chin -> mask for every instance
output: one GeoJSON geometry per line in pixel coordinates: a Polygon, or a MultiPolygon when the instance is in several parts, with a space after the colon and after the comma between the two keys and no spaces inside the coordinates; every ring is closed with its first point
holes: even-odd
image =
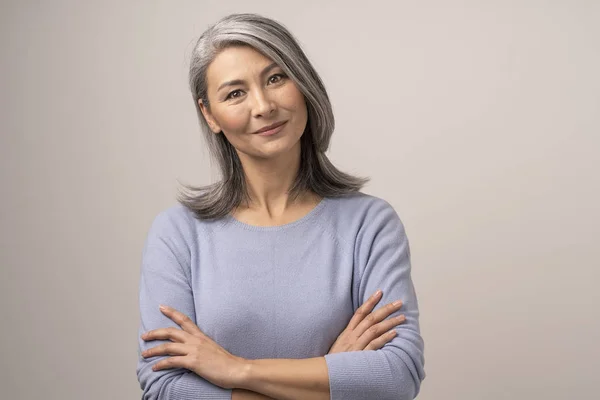
{"type": "Polygon", "coordinates": [[[258,148],[254,148],[252,152],[246,153],[253,158],[268,159],[274,159],[279,158],[283,156],[293,156],[297,152],[299,152],[300,146],[300,139],[293,143],[280,143],[284,141],[276,141],[269,143],[264,144],[258,148]]]}

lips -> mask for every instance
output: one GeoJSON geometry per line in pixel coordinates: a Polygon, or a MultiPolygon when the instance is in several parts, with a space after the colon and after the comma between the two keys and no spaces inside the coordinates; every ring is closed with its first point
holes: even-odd
{"type": "Polygon", "coordinates": [[[284,121],[280,122],[277,122],[268,126],[262,128],[254,132],[256,134],[268,131],[278,127],[286,123],[288,121],[284,121]]]}

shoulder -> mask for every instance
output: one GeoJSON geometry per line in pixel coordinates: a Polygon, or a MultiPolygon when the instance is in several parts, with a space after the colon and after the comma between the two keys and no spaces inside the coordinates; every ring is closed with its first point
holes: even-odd
{"type": "Polygon", "coordinates": [[[193,215],[187,208],[180,204],[175,204],[159,211],[154,217],[152,223],[152,227],[163,228],[167,229],[171,227],[177,226],[181,227],[193,224],[193,215]]]}
{"type": "MultiPolygon", "coordinates": [[[[363,228],[376,225],[379,225],[391,222],[402,225],[399,215],[391,204],[387,201],[379,197],[359,192],[358,193],[341,197],[331,198],[328,200],[333,204],[332,211],[333,217],[341,222],[346,221],[348,225],[355,226],[358,228],[363,228]]],[[[345,227],[350,229],[350,226],[345,227]]]]}
{"type": "Polygon", "coordinates": [[[175,204],[159,211],[153,218],[149,228],[148,235],[149,238],[159,238],[163,240],[167,239],[171,243],[177,242],[182,243],[189,242],[196,236],[198,227],[198,221],[190,210],[181,204],[175,204]]]}
{"type": "Polygon", "coordinates": [[[373,210],[385,208],[393,210],[393,207],[385,200],[379,197],[361,192],[357,192],[352,194],[336,197],[329,198],[329,201],[338,204],[340,208],[351,211],[373,211],[373,210]]]}
{"type": "Polygon", "coordinates": [[[181,204],[177,203],[159,211],[153,218],[148,231],[144,245],[144,253],[150,257],[150,254],[161,254],[161,257],[167,256],[175,258],[183,268],[189,279],[189,271],[191,264],[192,255],[198,251],[198,231],[201,227],[200,221],[195,218],[193,212],[181,204]]]}
{"type": "Polygon", "coordinates": [[[355,245],[367,241],[371,241],[383,235],[405,236],[405,230],[404,225],[394,207],[387,201],[379,197],[360,192],[342,197],[328,198],[330,205],[326,225],[341,241],[355,245]]]}

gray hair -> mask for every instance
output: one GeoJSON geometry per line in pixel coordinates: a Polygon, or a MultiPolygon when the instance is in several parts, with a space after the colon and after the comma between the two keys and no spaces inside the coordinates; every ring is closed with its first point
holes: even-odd
{"type": "Polygon", "coordinates": [[[198,99],[210,110],[207,93],[206,70],[218,53],[230,46],[249,46],[271,59],[293,80],[303,94],[306,102],[308,119],[306,128],[301,138],[301,158],[299,171],[289,193],[293,199],[309,189],[323,197],[335,197],[358,192],[369,179],[352,176],[337,169],[326,156],[335,123],[331,103],[322,81],[296,40],[284,26],[273,20],[253,13],[240,13],[226,16],[209,27],[199,38],[193,50],[190,63],[189,78],[190,87],[202,130],[204,131],[211,155],[219,165],[222,179],[216,183],[200,187],[182,185],[191,193],[179,192],[178,201],[192,211],[198,219],[211,219],[225,216],[249,197],[243,167],[236,151],[222,132],[218,134],[212,132],[200,109],[198,99]]]}

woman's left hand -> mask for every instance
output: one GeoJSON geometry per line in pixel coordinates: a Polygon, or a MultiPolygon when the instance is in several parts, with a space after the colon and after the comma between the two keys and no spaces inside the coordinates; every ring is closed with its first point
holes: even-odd
{"type": "Polygon", "coordinates": [[[214,384],[223,388],[230,389],[238,387],[243,377],[245,366],[245,359],[232,355],[203,333],[188,316],[170,307],[161,308],[161,312],[179,325],[182,329],[171,327],[152,330],[145,333],[141,337],[144,341],[157,340],[170,340],[174,343],[165,343],[142,352],[143,358],[165,355],[173,356],[161,360],[153,366],[153,370],[176,368],[186,368],[214,384]]]}

